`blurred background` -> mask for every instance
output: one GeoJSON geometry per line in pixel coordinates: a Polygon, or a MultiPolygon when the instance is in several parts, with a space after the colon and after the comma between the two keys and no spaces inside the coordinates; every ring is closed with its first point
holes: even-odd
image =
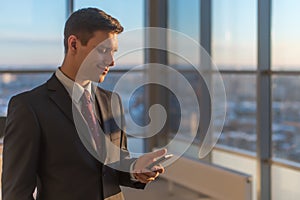
{"type": "MultiPolygon", "coordinates": [[[[211,57],[214,64],[218,67],[223,79],[227,98],[225,123],[216,147],[204,158],[198,158],[198,152],[209,123],[210,110],[207,86],[188,61],[167,52],[143,49],[134,51],[118,60],[101,86],[112,91],[119,78],[128,71],[126,83],[120,94],[124,104],[130,104],[125,110],[125,118],[131,117],[140,127],[149,124],[148,109],[151,105],[158,103],[166,108],[168,118],[166,124],[156,136],[145,139],[140,139],[131,134],[129,138],[129,150],[136,152],[147,152],[153,149],[162,147],[172,140],[177,132],[179,122],[184,127],[180,138],[175,139],[177,151],[192,137],[193,143],[185,153],[182,167],[170,168],[170,172],[155,182],[150,184],[146,191],[136,191],[124,188],[125,194],[130,199],[140,199],[139,195],[144,197],[163,199],[242,199],[233,195],[228,197],[215,185],[206,182],[226,182],[231,179],[228,173],[233,177],[237,176],[245,178],[243,183],[247,189],[243,199],[262,200],[300,200],[300,122],[300,79],[300,1],[296,0],[81,0],[0,0],[0,133],[3,134],[8,101],[13,95],[31,89],[47,80],[62,62],[64,54],[63,45],[63,30],[66,19],[75,10],[86,7],[96,7],[102,9],[119,20],[127,31],[149,27],[169,28],[181,32],[200,44],[211,57]],[[140,79],[151,79],[153,75],[151,67],[134,70],[130,69],[150,62],[159,63],[173,67],[188,80],[200,102],[201,120],[195,136],[191,130],[195,129],[193,107],[180,108],[177,98],[170,90],[155,84],[139,87],[132,95],[128,93],[130,86],[140,79]],[[184,168],[191,160],[195,166],[192,171],[184,168]],[[201,179],[201,170],[206,170],[207,179],[201,179]],[[211,169],[220,171],[220,176],[213,176],[211,169]],[[171,180],[178,170],[178,180],[171,180]],[[188,180],[189,175],[193,176],[197,180],[188,180]]],[[[178,49],[189,53],[188,59],[196,63],[200,62],[200,51],[193,51],[167,34],[162,37],[166,47],[178,49]]],[[[135,40],[123,42],[128,47],[151,41],[150,36],[138,31],[135,40]]],[[[165,72],[157,78],[169,80],[176,89],[184,91],[181,85],[175,80],[167,78],[169,74],[165,72]]],[[[234,186],[229,183],[224,188],[234,192],[234,186]]],[[[211,69],[210,73],[212,80],[216,72],[211,69]]],[[[215,126],[222,126],[222,122],[214,122],[215,126]]],[[[189,94],[185,93],[185,98],[189,98],[189,94]]]]}

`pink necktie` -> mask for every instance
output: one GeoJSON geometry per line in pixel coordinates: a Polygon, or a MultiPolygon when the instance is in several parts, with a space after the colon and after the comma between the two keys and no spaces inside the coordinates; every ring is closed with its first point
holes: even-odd
{"type": "Polygon", "coordinates": [[[84,90],[84,94],[83,94],[81,99],[82,103],[81,109],[82,113],[83,116],[86,121],[88,126],[90,130],[94,141],[96,146],[97,153],[99,154],[101,149],[100,127],[100,126],[94,114],[93,110],[93,106],[91,102],[91,95],[88,90],[84,90]]]}

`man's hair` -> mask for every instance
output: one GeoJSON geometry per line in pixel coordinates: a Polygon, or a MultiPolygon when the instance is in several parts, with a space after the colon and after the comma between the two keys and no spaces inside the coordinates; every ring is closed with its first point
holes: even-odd
{"type": "Polygon", "coordinates": [[[96,8],[85,8],[79,10],[75,12],[70,16],[66,22],[64,32],[64,40],[65,54],[68,50],[68,39],[70,35],[74,35],[81,41],[82,45],[86,45],[88,43],[89,39],[93,37],[95,31],[107,31],[118,34],[122,32],[123,28],[117,19],[114,18],[103,11],[96,8]]]}

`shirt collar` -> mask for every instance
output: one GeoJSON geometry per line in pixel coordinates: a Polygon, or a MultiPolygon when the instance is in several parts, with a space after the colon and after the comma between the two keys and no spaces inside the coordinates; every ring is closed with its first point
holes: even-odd
{"type": "Polygon", "coordinates": [[[74,101],[77,103],[79,103],[81,98],[83,94],[85,89],[89,91],[91,95],[91,100],[94,101],[94,97],[95,98],[92,92],[92,83],[90,82],[84,87],[83,87],[79,84],[75,82],[64,74],[60,69],[61,68],[58,68],[55,73],[56,76],[59,80],[64,86],[72,99],[74,101]]]}

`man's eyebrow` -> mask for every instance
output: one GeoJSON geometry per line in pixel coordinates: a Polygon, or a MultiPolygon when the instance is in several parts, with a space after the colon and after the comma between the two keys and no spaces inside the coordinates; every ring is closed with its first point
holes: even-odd
{"type": "Polygon", "coordinates": [[[110,50],[114,52],[117,52],[118,51],[118,47],[114,48],[112,47],[104,46],[102,47],[110,50]]]}
{"type": "Polygon", "coordinates": [[[118,52],[118,47],[115,48],[111,46],[107,46],[102,44],[103,45],[99,45],[98,48],[103,48],[112,50],[116,52],[117,50],[118,52]]]}

